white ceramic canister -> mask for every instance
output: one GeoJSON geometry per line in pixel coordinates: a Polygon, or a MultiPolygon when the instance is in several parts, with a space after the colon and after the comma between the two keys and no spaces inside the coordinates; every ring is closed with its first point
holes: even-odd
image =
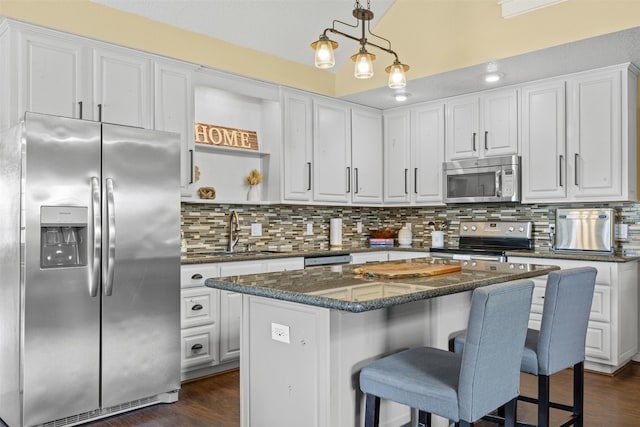
{"type": "Polygon", "coordinates": [[[431,246],[435,248],[440,248],[444,247],[444,231],[436,230],[431,232],[432,242],[431,241],[431,246]]]}
{"type": "Polygon", "coordinates": [[[403,226],[398,233],[398,244],[401,246],[411,246],[412,242],[412,234],[408,227],[404,226],[403,226]]]}

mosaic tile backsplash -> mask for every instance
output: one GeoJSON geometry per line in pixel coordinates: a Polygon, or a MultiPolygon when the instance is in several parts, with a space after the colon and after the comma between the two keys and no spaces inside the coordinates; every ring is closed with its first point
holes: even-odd
{"type": "Polygon", "coordinates": [[[431,247],[430,231],[427,225],[432,220],[438,225],[447,220],[449,224],[445,238],[445,244],[456,248],[460,220],[489,220],[534,221],[534,248],[539,251],[550,251],[549,225],[555,223],[555,210],[559,207],[613,207],[617,213],[616,223],[629,225],[628,239],[617,241],[617,254],[633,256],[640,255],[640,203],[560,205],[468,205],[433,207],[405,207],[401,208],[385,207],[272,205],[239,205],[182,203],[182,230],[187,241],[187,257],[200,256],[227,249],[230,211],[237,211],[240,218],[240,239],[236,248],[240,250],[251,249],[290,251],[329,248],[329,223],[331,218],[343,218],[343,244],[346,248],[367,247],[371,230],[390,228],[396,230],[407,223],[411,224],[414,246],[431,247]],[[251,224],[262,224],[262,237],[251,236],[251,224]],[[306,235],[308,223],[313,224],[313,235],[306,235]],[[357,232],[357,222],[362,223],[362,233],[357,232]]]}

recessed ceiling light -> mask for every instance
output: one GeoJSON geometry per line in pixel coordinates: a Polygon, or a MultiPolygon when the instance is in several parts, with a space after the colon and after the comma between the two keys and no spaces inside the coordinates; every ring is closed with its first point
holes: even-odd
{"type": "Polygon", "coordinates": [[[396,93],[393,95],[395,100],[398,102],[404,102],[411,95],[405,92],[398,92],[400,93],[396,93]]]}
{"type": "Polygon", "coordinates": [[[502,79],[502,78],[504,75],[503,73],[495,72],[491,73],[489,73],[485,75],[485,82],[489,83],[493,83],[497,82],[502,79]]]}

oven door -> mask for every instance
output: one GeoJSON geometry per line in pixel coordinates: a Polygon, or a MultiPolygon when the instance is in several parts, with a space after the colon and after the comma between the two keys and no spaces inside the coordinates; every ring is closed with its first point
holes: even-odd
{"type": "Polygon", "coordinates": [[[449,203],[497,202],[502,200],[502,179],[503,171],[502,166],[492,166],[488,167],[455,169],[444,170],[444,202],[449,203]]]}

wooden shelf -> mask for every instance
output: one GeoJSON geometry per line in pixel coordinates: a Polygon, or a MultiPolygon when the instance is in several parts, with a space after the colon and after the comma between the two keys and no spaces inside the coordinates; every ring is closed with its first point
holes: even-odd
{"type": "Polygon", "coordinates": [[[243,149],[232,148],[200,143],[195,143],[195,147],[196,151],[204,152],[217,153],[236,156],[251,157],[263,157],[270,156],[270,153],[259,151],[243,149]]]}

